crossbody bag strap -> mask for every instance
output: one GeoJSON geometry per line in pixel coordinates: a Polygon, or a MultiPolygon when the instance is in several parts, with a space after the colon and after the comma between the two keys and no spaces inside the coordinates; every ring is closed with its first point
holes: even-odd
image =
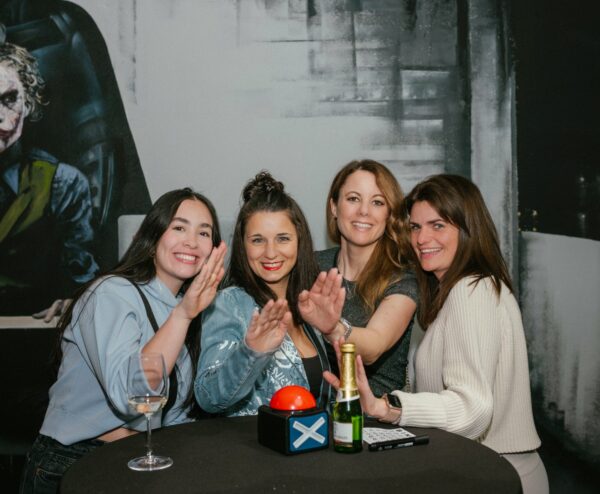
{"type": "MultiPolygon", "coordinates": [[[[316,334],[314,328],[310,325],[306,323],[303,323],[303,328],[305,333],[315,348],[323,371],[331,371],[326,349],[323,343],[316,334]]],[[[327,408],[331,397],[331,387],[323,377],[321,377],[321,390],[318,404],[324,408],[327,408]]]]}
{"type": "MultiPolygon", "coordinates": [[[[169,389],[168,398],[163,411],[163,417],[165,417],[167,412],[172,408],[175,403],[177,397],[178,383],[177,378],[176,367],[175,365],[169,376],[169,389]]],[[[145,307],[148,319],[155,333],[158,331],[159,327],[156,320],[147,298],[137,284],[130,280],[129,280],[139,293],[145,307]]]]}

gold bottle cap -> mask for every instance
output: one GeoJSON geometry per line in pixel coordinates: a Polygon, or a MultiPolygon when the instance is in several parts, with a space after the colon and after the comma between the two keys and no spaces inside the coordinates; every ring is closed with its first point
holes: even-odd
{"type": "Polygon", "coordinates": [[[341,352],[346,353],[354,353],[355,351],[355,344],[353,343],[345,343],[341,345],[341,352]]]}

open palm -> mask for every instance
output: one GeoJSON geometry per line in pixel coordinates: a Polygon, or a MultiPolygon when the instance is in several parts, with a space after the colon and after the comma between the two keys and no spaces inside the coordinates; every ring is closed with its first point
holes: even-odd
{"type": "Polygon", "coordinates": [[[247,331],[245,340],[248,347],[257,352],[269,352],[278,348],[281,344],[288,330],[292,323],[292,316],[285,299],[280,299],[275,302],[271,300],[267,302],[260,312],[255,312],[252,317],[247,331]]]}
{"type": "Polygon", "coordinates": [[[321,272],[313,285],[309,291],[305,290],[299,294],[298,301],[298,306],[302,319],[325,334],[329,334],[334,330],[341,315],[345,299],[345,290],[342,286],[342,277],[336,268],[332,268],[328,273],[321,272]]]}
{"type": "Polygon", "coordinates": [[[224,275],[224,261],[226,250],[226,246],[223,241],[219,246],[213,249],[207,260],[186,291],[182,301],[181,305],[189,319],[193,319],[211,303],[215,297],[218,286],[224,275]]]}

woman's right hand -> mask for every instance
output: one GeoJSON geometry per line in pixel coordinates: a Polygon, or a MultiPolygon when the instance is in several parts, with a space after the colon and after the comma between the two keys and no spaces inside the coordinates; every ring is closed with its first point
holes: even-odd
{"type": "Polygon", "coordinates": [[[323,334],[328,335],[332,333],[336,328],[341,315],[345,300],[346,292],[342,285],[342,276],[335,267],[328,272],[321,272],[314,283],[310,290],[303,290],[298,297],[298,307],[303,320],[319,330],[323,334]]]}
{"type": "Polygon", "coordinates": [[[252,317],[245,338],[246,345],[251,349],[257,352],[270,352],[278,348],[281,344],[288,330],[292,323],[292,315],[288,308],[287,300],[280,299],[276,301],[270,300],[265,305],[260,312],[256,310],[252,317]]]}

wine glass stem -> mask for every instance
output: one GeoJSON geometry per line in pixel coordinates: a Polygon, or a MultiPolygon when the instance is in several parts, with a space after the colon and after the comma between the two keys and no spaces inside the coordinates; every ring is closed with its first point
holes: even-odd
{"type": "Polygon", "coordinates": [[[150,414],[146,414],[147,430],[147,436],[146,447],[147,451],[146,455],[149,459],[150,458],[152,457],[151,436],[151,426],[150,422],[151,416],[150,414]]]}

